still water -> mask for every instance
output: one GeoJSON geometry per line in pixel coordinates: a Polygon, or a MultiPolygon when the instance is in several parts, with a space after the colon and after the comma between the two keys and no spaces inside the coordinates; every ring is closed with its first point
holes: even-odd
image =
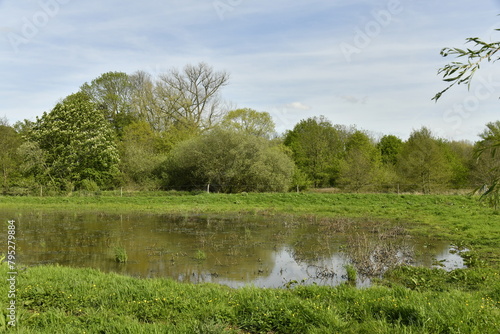
{"type": "MultiPolygon", "coordinates": [[[[280,287],[294,283],[307,284],[337,285],[347,279],[345,265],[354,265],[358,273],[357,286],[370,285],[370,279],[380,275],[391,266],[402,264],[428,266],[439,266],[449,270],[464,266],[462,258],[447,241],[427,239],[423,240],[410,237],[403,228],[387,222],[370,220],[302,218],[283,216],[236,215],[214,216],[192,215],[181,216],[137,214],[121,214],[13,213],[7,218],[16,220],[17,229],[17,266],[30,266],[40,264],[58,264],[68,266],[97,268],[105,272],[114,272],[139,277],[166,277],[185,282],[212,282],[237,287],[249,284],[261,287],[280,287]],[[125,263],[116,263],[115,254],[117,248],[125,249],[129,260],[125,263]]],[[[0,242],[2,249],[7,247],[0,242]]]]}

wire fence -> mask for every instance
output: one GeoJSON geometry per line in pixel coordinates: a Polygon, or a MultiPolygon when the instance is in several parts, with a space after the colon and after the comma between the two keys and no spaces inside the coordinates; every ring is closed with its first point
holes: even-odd
{"type": "Polygon", "coordinates": [[[471,183],[457,187],[452,187],[448,184],[434,183],[425,184],[403,183],[364,183],[360,184],[346,183],[338,183],[332,186],[316,187],[301,185],[293,185],[287,189],[283,189],[282,185],[269,183],[265,184],[239,184],[190,184],[171,186],[162,186],[156,185],[143,186],[135,184],[121,186],[109,189],[95,189],[89,190],[85,189],[75,190],[61,190],[41,185],[29,187],[12,187],[3,191],[3,195],[20,196],[55,196],[65,194],[98,195],[119,196],[133,196],[134,194],[147,192],[163,194],[168,193],[222,193],[236,193],[273,192],[277,193],[294,192],[342,193],[393,193],[398,194],[407,193],[430,194],[484,194],[489,188],[483,184],[471,183]]]}

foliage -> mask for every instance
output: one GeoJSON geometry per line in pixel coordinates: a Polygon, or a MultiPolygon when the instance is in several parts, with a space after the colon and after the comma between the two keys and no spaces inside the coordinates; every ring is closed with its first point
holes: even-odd
{"type": "Polygon", "coordinates": [[[0,124],[0,147],[3,147],[0,151],[0,159],[1,187],[2,191],[4,194],[9,192],[9,188],[13,185],[13,180],[19,176],[18,170],[19,172],[20,157],[18,153],[18,149],[22,143],[22,140],[19,134],[11,127],[6,124],[0,124]]]}
{"type": "Polygon", "coordinates": [[[380,180],[380,174],[381,164],[380,153],[377,149],[368,135],[358,130],[349,136],[346,145],[346,155],[340,166],[339,181],[343,188],[355,191],[359,191],[363,189],[368,189],[371,185],[373,189],[373,183],[380,180]]]}
{"type": "Polygon", "coordinates": [[[401,151],[403,145],[403,141],[399,138],[393,135],[384,135],[380,140],[377,145],[377,147],[380,151],[382,162],[387,165],[395,165],[397,162],[398,156],[401,151]]]}
{"type": "Polygon", "coordinates": [[[314,187],[319,187],[332,186],[337,180],[340,168],[339,164],[345,153],[345,146],[346,138],[348,133],[346,129],[339,127],[335,127],[324,117],[315,117],[300,121],[293,129],[287,132],[284,139],[284,144],[290,148],[292,152],[294,161],[299,169],[306,173],[313,183],[314,187]]]}
{"type": "Polygon", "coordinates": [[[445,157],[443,145],[436,139],[433,136],[429,129],[423,127],[419,130],[413,131],[408,140],[404,145],[398,160],[398,171],[401,179],[407,182],[406,189],[417,189],[426,194],[430,193],[434,190],[441,188],[446,188],[450,181],[451,177],[451,168],[445,157]]]}
{"type": "Polygon", "coordinates": [[[122,246],[115,246],[114,249],[114,256],[115,262],[120,263],[126,263],[128,260],[128,255],[125,248],[122,246]]]}
{"type": "MultiPolygon", "coordinates": [[[[205,63],[185,66],[182,70],[174,68],[155,77],[145,72],[139,71],[130,75],[122,72],[108,72],[81,86],[80,92],[69,96],[35,122],[27,121],[15,123],[13,129],[4,123],[0,129],[0,144],[5,147],[0,164],[3,193],[48,195],[58,191],[89,188],[103,189],[117,187],[140,190],[165,188],[206,190],[209,183],[212,191],[235,192],[251,189],[256,191],[285,190],[302,191],[309,188],[342,188],[348,191],[415,191],[424,192],[468,190],[480,183],[486,199],[500,198],[497,193],[497,171],[495,154],[500,140],[493,135],[475,144],[477,156],[473,156],[474,143],[450,142],[436,138],[425,128],[413,132],[406,142],[393,135],[384,135],[377,144],[365,133],[352,126],[334,125],[323,116],[303,119],[281,137],[276,135],[274,123],[269,113],[246,108],[229,111],[221,96],[221,91],[228,84],[229,76],[225,71],[217,71],[205,63]],[[290,173],[290,162],[286,155],[293,160],[295,167],[290,173]],[[196,147],[196,151],[187,153],[182,151],[196,147]],[[243,138],[241,143],[236,143],[235,138],[243,138]],[[251,167],[253,172],[240,172],[251,167]],[[219,133],[221,138],[215,139],[214,133],[219,133]],[[247,187],[252,182],[259,187],[247,187]],[[193,161],[196,156],[205,160],[193,161]]],[[[452,63],[440,71],[450,83],[469,83],[482,60],[496,61],[496,43],[489,44],[470,38],[477,50],[443,49],[442,54],[469,57],[470,63],[452,63]]]]}
{"type": "Polygon", "coordinates": [[[486,124],[487,129],[479,136],[483,139],[477,143],[475,153],[479,161],[482,165],[484,174],[481,181],[483,181],[481,185],[476,191],[485,190],[482,194],[482,199],[487,199],[490,204],[496,208],[497,208],[500,203],[500,171],[499,160],[497,154],[497,150],[500,145],[500,121],[499,121],[486,124]]]}
{"type": "Polygon", "coordinates": [[[130,77],[126,73],[120,72],[108,72],[95,79],[90,83],[84,83],[79,90],[89,96],[91,102],[93,102],[97,109],[103,112],[105,119],[110,122],[118,135],[121,136],[124,127],[132,122],[134,118],[132,114],[131,108],[133,92],[133,88],[130,77]]]}
{"type": "Polygon", "coordinates": [[[172,150],[165,165],[165,172],[168,179],[168,185],[176,189],[202,189],[206,187],[210,189],[222,192],[263,191],[285,191],[289,188],[294,168],[293,162],[277,147],[273,146],[265,139],[242,133],[237,133],[221,129],[216,129],[198,137],[181,143],[172,150]]]}
{"type": "Polygon", "coordinates": [[[452,141],[444,143],[445,147],[446,155],[450,163],[452,172],[451,181],[451,186],[456,189],[465,189],[472,184],[472,175],[474,161],[473,156],[474,145],[467,141],[452,141]]]}
{"type": "Polygon", "coordinates": [[[473,78],[473,77],[483,61],[491,62],[495,62],[500,59],[500,57],[496,55],[500,48],[500,42],[487,43],[477,37],[467,38],[465,43],[471,43],[474,47],[465,49],[457,48],[452,48],[446,47],[441,50],[441,55],[444,57],[451,55],[457,58],[466,58],[467,61],[462,62],[458,61],[454,61],[446,65],[438,70],[438,74],[443,74],[443,81],[451,83],[448,87],[436,94],[432,99],[436,101],[448,90],[455,85],[466,84],[469,88],[473,78]]]}
{"type": "MultiPolygon", "coordinates": [[[[432,99],[436,101],[447,91],[455,85],[467,84],[469,90],[473,78],[476,72],[484,61],[490,63],[494,63],[500,59],[497,53],[500,49],[500,42],[494,42],[488,43],[477,37],[471,37],[466,39],[466,43],[470,43],[474,47],[465,49],[445,47],[441,51],[441,55],[444,57],[451,55],[457,58],[464,58],[468,61],[454,61],[439,69],[438,74],[443,74],[443,81],[451,83],[448,87],[436,94],[432,99]]],[[[479,157],[484,153],[491,154],[493,158],[496,153],[496,149],[500,144],[500,136],[496,135],[493,123],[489,123],[487,131],[480,136],[483,138],[478,147],[477,152],[479,157]]],[[[500,202],[500,192],[498,188],[498,178],[480,187],[476,191],[486,189],[482,197],[487,199],[492,206],[497,207],[500,202]]]]}
{"type": "Polygon", "coordinates": [[[232,131],[240,132],[265,138],[270,140],[275,131],[275,124],[270,114],[266,112],[261,112],[248,108],[243,108],[230,111],[225,115],[221,123],[221,127],[225,128],[232,131]]]}
{"type": "Polygon", "coordinates": [[[118,151],[114,143],[113,133],[104,117],[84,93],[77,93],[69,96],[64,100],[56,105],[50,113],[44,113],[42,117],[37,120],[27,139],[34,144],[27,144],[26,149],[32,158],[27,163],[30,167],[44,172],[36,174],[40,182],[56,184],[61,189],[71,190],[74,184],[77,188],[84,179],[92,180],[100,186],[108,186],[112,183],[118,172],[118,164],[119,160],[118,151]]]}
{"type": "Polygon", "coordinates": [[[135,122],[124,128],[122,141],[119,144],[121,160],[121,168],[127,185],[137,185],[144,188],[153,190],[159,188],[159,178],[156,172],[160,165],[165,159],[165,155],[162,151],[162,139],[160,135],[152,130],[147,122],[135,122]]]}

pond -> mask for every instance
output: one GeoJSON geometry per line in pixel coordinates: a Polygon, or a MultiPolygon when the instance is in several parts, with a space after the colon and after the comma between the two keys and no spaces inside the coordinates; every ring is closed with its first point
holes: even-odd
{"type": "Polygon", "coordinates": [[[16,219],[17,255],[18,266],[29,266],[41,264],[58,264],[68,266],[97,268],[105,272],[114,272],[139,277],[165,277],[185,282],[211,282],[237,287],[249,284],[261,287],[281,287],[295,283],[306,284],[337,285],[347,280],[346,264],[357,269],[357,286],[368,286],[371,278],[379,276],[391,266],[402,264],[443,267],[448,270],[463,267],[464,263],[457,250],[447,241],[411,238],[403,227],[385,221],[339,218],[320,219],[312,217],[300,218],[289,216],[231,215],[219,216],[187,215],[183,216],[136,214],[107,214],[29,213],[11,214],[11,218],[16,219]],[[125,250],[128,260],[124,263],[118,263],[115,258],[119,249],[125,250]]]}

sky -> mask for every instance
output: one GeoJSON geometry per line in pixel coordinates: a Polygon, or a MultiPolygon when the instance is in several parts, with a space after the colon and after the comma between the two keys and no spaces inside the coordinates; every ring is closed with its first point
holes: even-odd
{"type": "Polygon", "coordinates": [[[301,120],[322,115],[334,124],[353,125],[372,134],[376,138],[391,134],[406,140],[411,132],[426,125],[438,138],[477,141],[486,124],[500,119],[500,63],[483,65],[477,75],[471,87],[458,86],[449,91],[436,103],[430,99],[447,85],[437,73],[438,69],[454,59],[440,56],[442,47],[464,47],[466,37],[479,37],[487,41],[500,41],[500,0],[482,1],[459,0],[427,1],[403,0],[296,0],[292,1],[234,0],[144,0],[140,1],[96,0],[0,0],[0,116],[8,119],[11,124],[24,119],[34,120],[46,111],[50,111],[59,100],[78,91],[80,86],[110,71],[132,73],[141,70],[156,76],[173,68],[183,69],[184,65],[205,62],[218,71],[227,71],[230,75],[229,83],[221,92],[223,98],[235,107],[270,112],[279,133],[291,129],[301,120]]]}

